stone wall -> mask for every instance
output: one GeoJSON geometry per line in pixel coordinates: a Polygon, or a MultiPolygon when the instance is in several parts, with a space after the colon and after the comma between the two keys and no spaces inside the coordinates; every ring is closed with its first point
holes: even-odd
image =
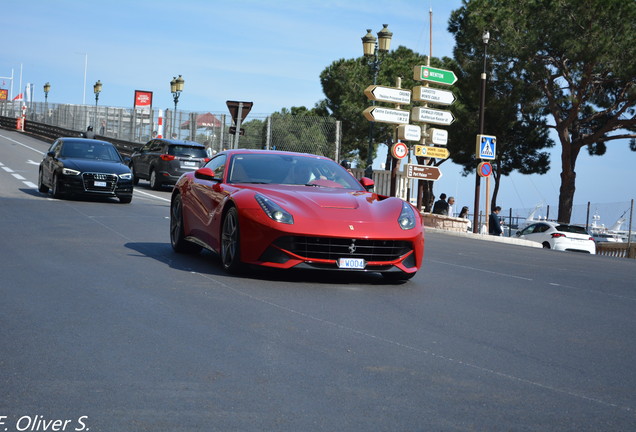
{"type": "Polygon", "coordinates": [[[442,215],[423,212],[421,214],[423,219],[423,223],[425,227],[433,228],[451,231],[462,232],[467,232],[469,222],[468,219],[446,216],[442,215]]]}

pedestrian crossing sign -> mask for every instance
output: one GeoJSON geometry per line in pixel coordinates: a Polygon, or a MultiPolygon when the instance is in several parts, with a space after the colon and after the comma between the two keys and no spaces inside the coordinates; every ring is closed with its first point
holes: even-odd
{"type": "Polygon", "coordinates": [[[496,136],[483,135],[479,134],[481,135],[477,135],[476,144],[476,152],[478,159],[494,160],[496,156],[496,136]]]}

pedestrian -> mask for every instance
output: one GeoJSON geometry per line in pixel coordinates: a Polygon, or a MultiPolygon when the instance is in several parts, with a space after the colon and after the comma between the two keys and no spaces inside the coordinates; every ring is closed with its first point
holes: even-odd
{"type": "Polygon", "coordinates": [[[500,219],[498,215],[501,210],[501,206],[495,206],[492,212],[489,216],[489,234],[496,236],[501,236],[503,231],[502,231],[500,219]]]}
{"type": "Polygon", "coordinates": [[[453,206],[455,202],[455,201],[454,197],[450,196],[452,197],[448,197],[447,204],[448,202],[448,213],[446,213],[450,216],[453,216],[454,214],[453,206]]]}
{"type": "Polygon", "coordinates": [[[88,126],[87,129],[87,131],[83,134],[85,138],[92,139],[94,139],[95,135],[94,131],[93,133],[93,128],[92,126],[88,126]]]}
{"type": "Polygon", "coordinates": [[[434,203],[432,212],[433,214],[448,215],[449,205],[447,201],[446,200],[447,197],[445,193],[442,193],[439,200],[438,200],[434,203]]]}
{"type": "Polygon", "coordinates": [[[467,231],[472,231],[472,222],[469,217],[469,209],[467,206],[463,206],[458,216],[459,218],[466,219],[468,222],[467,227],[467,231]]]}

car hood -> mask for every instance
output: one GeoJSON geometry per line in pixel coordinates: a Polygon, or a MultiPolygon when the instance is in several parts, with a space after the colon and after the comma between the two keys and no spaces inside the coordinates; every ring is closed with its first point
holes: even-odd
{"type": "MultiPolygon", "coordinates": [[[[309,232],[315,230],[317,226],[323,227],[333,235],[349,235],[354,228],[359,234],[376,235],[380,232],[387,234],[403,235],[403,231],[399,228],[397,220],[401,212],[404,201],[394,197],[384,197],[371,192],[343,189],[300,186],[286,186],[282,185],[272,188],[248,187],[253,192],[265,195],[280,205],[294,216],[295,230],[309,232]]],[[[253,201],[260,214],[260,209],[252,197],[253,201]]]]}
{"type": "Polygon", "coordinates": [[[130,169],[124,164],[120,162],[99,160],[80,159],[68,158],[61,158],[64,164],[64,167],[77,170],[83,172],[98,172],[118,174],[130,173],[130,169]]]}

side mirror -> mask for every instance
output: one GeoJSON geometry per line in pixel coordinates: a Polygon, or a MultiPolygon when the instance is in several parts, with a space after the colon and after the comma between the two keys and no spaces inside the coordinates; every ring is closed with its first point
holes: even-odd
{"type": "Polygon", "coordinates": [[[199,169],[195,171],[194,176],[196,178],[201,180],[212,181],[219,181],[219,179],[215,177],[214,171],[209,168],[205,167],[199,169]]]}
{"type": "Polygon", "coordinates": [[[515,233],[516,237],[520,237],[521,235],[521,231],[518,231],[515,233]]]}
{"type": "Polygon", "coordinates": [[[373,190],[375,184],[373,180],[367,177],[362,177],[359,182],[363,186],[365,190],[369,191],[373,190]]]}
{"type": "Polygon", "coordinates": [[[56,154],[54,151],[49,151],[48,153],[47,151],[47,156],[54,158],[55,158],[56,154]]]}

